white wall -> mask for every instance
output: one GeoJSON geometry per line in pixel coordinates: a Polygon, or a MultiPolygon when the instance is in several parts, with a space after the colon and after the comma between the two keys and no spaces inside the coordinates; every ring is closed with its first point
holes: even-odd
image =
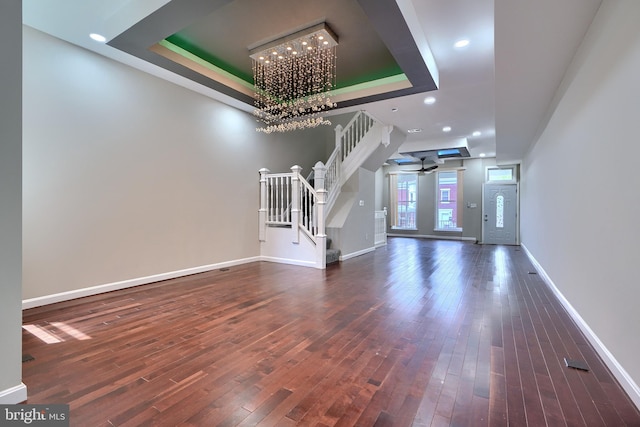
{"type": "Polygon", "coordinates": [[[266,135],[257,133],[253,117],[203,96],[46,35],[24,26],[24,298],[28,299],[202,266],[259,256],[257,217],[260,168],[266,167],[275,172],[286,172],[296,163],[308,171],[317,160],[324,159],[327,136],[323,131],[266,135]]]}
{"type": "Polygon", "coordinates": [[[0,155],[0,342],[2,346],[0,353],[0,404],[9,404],[18,403],[26,399],[26,389],[21,382],[21,357],[22,351],[21,328],[21,284],[22,254],[21,235],[22,209],[21,200],[22,162],[21,131],[22,127],[21,76],[22,63],[21,58],[21,7],[21,1],[0,2],[0,52],[0,77],[0,155]]]}
{"type": "Polygon", "coordinates": [[[374,210],[379,211],[383,210],[385,207],[389,208],[388,204],[388,200],[384,201],[385,170],[382,165],[375,173],[375,183],[374,206],[374,210]]]}
{"type": "Polygon", "coordinates": [[[374,217],[375,203],[375,173],[360,167],[357,172],[348,182],[343,189],[354,191],[354,201],[348,216],[342,227],[339,231],[339,237],[335,246],[341,250],[341,256],[349,258],[373,249],[375,246],[374,241],[375,221],[374,217]]]}
{"type": "Polygon", "coordinates": [[[621,367],[621,376],[628,375],[635,384],[624,384],[632,394],[635,385],[636,404],[640,404],[637,386],[640,382],[640,335],[637,331],[640,320],[640,289],[638,272],[640,232],[638,219],[640,215],[640,180],[636,164],[640,154],[638,123],[640,115],[640,2],[633,0],[605,0],[567,74],[560,90],[556,108],[545,130],[524,160],[522,171],[521,220],[522,242],[567,300],[621,367]]]}

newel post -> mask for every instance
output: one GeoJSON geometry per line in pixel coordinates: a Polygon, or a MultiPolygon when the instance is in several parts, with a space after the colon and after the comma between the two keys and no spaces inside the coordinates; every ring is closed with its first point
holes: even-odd
{"type": "Polygon", "coordinates": [[[390,136],[393,130],[393,126],[389,125],[390,126],[384,126],[383,128],[382,135],[382,139],[381,143],[386,147],[388,147],[390,143],[390,136]]]}
{"type": "Polygon", "coordinates": [[[327,199],[327,191],[325,188],[325,184],[326,166],[319,160],[313,168],[314,172],[314,189],[316,190],[317,198],[315,209],[315,216],[316,233],[315,237],[316,241],[316,249],[317,253],[316,258],[316,267],[322,269],[326,268],[326,241],[325,218],[325,207],[327,199]]]}
{"type": "Polygon", "coordinates": [[[296,165],[290,168],[292,172],[291,205],[291,210],[292,236],[292,243],[299,243],[299,231],[300,219],[301,203],[300,196],[301,192],[300,185],[300,173],[302,170],[300,166],[296,165]]]}
{"type": "Polygon", "coordinates": [[[343,126],[339,124],[339,125],[336,126],[335,131],[335,147],[337,148],[341,147],[341,141],[343,130],[343,126]]]}
{"type": "Polygon", "coordinates": [[[327,237],[325,231],[325,209],[327,193],[325,189],[321,188],[316,190],[317,195],[316,212],[317,222],[316,246],[316,268],[322,269],[326,269],[326,241],[327,237]]]}
{"type": "Polygon", "coordinates": [[[317,190],[321,189],[325,189],[325,185],[326,167],[321,161],[318,161],[313,168],[314,174],[314,189],[317,190]]]}
{"type": "Polygon", "coordinates": [[[266,239],[267,208],[267,174],[270,172],[269,169],[263,168],[259,170],[260,176],[260,196],[259,219],[259,241],[265,241],[266,239]]]}

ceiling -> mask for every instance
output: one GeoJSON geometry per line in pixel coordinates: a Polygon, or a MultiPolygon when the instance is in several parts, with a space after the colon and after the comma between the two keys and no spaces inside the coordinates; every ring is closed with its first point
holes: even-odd
{"type": "Polygon", "coordinates": [[[338,36],[338,85],[347,88],[334,114],[365,109],[383,122],[394,125],[404,132],[414,128],[422,131],[407,134],[406,151],[418,151],[466,144],[471,157],[494,156],[502,164],[519,163],[530,144],[544,127],[556,101],[554,97],[564,74],[602,0],[538,0],[534,2],[503,0],[253,0],[65,0],[50,2],[23,0],[23,22],[31,27],[178,84],[248,112],[253,110],[252,100],[242,80],[250,80],[251,66],[248,49],[318,22],[326,22],[338,36]],[[157,44],[167,38],[239,78],[223,79],[192,65],[157,44]],[[97,43],[88,37],[89,33],[99,33],[107,38],[108,44],[97,43]],[[456,49],[453,44],[460,39],[470,40],[468,46],[456,49]],[[423,102],[427,96],[435,97],[435,103],[428,105],[423,102]]]}

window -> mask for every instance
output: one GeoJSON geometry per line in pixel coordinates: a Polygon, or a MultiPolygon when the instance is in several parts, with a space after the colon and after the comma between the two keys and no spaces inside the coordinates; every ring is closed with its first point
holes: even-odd
{"type": "Polygon", "coordinates": [[[435,231],[462,231],[462,196],[462,184],[463,170],[454,171],[441,171],[437,172],[436,181],[437,188],[436,194],[435,231]]]}
{"type": "Polygon", "coordinates": [[[440,226],[440,228],[445,228],[453,223],[453,209],[439,209],[438,212],[438,222],[440,226]]]}
{"type": "Polygon", "coordinates": [[[501,194],[496,197],[496,228],[504,228],[504,196],[501,194]]]}
{"type": "Polygon", "coordinates": [[[512,166],[510,167],[493,167],[487,168],[486,182],[493,183],[516,183],[515,168],[516,167],[512,166]]]}
{"type": "Polygon", "coordinates": [[[392,174],[390,177],[390,202],[391,206],[390,217],[390,223],[392,228],[401,229],[409,229],[413,230],[417,229],[416,216],[417,199],[418,195],[417,190],[418,178],[418,174],[392,174]]]}
{"type": "Polygon", "coordinates": [[[451,191],[450,188],[441,188],[440,190],[441,194],[440,195],[440,199],[443,203],[447,203],[451,201],[450,195],[451,191]]]}

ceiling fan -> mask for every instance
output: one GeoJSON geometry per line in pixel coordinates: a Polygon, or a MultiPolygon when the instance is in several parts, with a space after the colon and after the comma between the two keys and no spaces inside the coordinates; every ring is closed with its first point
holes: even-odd
{"type": "Polygon", "coordinates": [[[438,168],[438,165],[427,166],[425,169],[424,162],[426,159],[426,157],[420,157],[421,163],[421,169],[417,170],[415,170],[415,172],[422,173],[429,173],[438,168]]]}

